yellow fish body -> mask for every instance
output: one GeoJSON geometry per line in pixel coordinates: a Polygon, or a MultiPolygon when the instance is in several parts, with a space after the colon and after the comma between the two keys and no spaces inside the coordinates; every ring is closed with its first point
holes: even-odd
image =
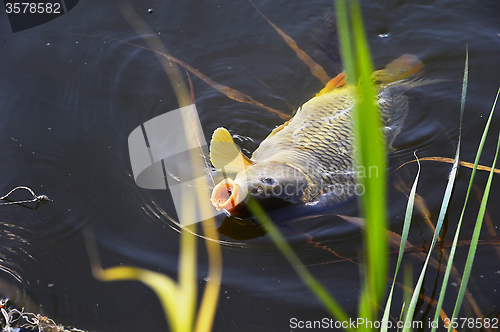
{"type": "MultiPolygon", "coordinates": [[[[236,215],[249,195],[260,201],[267,211],[298,202],[309,203],[325,202],[330,206],[339,206],[352,200],[359,192],[356,182],[356,172],[353,157],[352,114],[355,87],[345,84],[345,74],[341,74],[329,82],[323,90],[297,110],[295,117],[273,130],[254,152],[250,159],[243,155],[225,128],[219,128],[214,131],[210,147],[210,157],[215,168],[225,173],[236,174],[234,180],[229,177],[223,180],[214,188],[211,199],[212,204],[219,210],[224,209],[236,215]]],[[[405,80],[419,71],[423,66],[422,62],[414,55],[404,55],[375,73],[373,78],[379,82],[379,104],[388,146],[391,145],[401,128],[408,111],[408,101],[403,92],[416,84],[405,80]]]]}

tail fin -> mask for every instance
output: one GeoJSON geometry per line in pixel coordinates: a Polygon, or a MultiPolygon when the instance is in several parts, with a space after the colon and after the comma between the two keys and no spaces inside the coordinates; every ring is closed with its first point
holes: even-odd
{"type": "Polygon", "coordinates": [[[373,77],[382,84],[386,84],[401,80],[406,79],[414,75],[420,71],[424,66],[422,62],[414,55],[409,54],[405,54],[388,64],[385,69],[379,70],[374,72],[373,77]]]}

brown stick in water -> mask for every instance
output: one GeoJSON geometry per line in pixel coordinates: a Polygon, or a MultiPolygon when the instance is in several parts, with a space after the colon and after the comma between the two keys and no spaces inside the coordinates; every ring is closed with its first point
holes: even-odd
{"type": "MultiPolygon", "coordinates": [[[[441,157],[425,157],[423,158],[419,158],[419,161],[434,161],[453,164],[454,163],[454,159],[453,158],[441,157]]],[[[474,163],[467,162],[463,161],[460,161],[459,163],[461,167],[462,166],[473,169],[474,163]]],[[[481,165],[477,165],[477,170],[491,171],[491,167],[481,165]]],[[[406,165],[417,161],[416,159],[404,163],[397,168],[393,171],[392,170],[391,174],[395,172],[401,168],[406,165]]],[[[494,168],[494,173],[499,174],[500,174],[500,169],[499,169],[494,168]]]]}
{"type": "Polygon", "coordinates": [[[310,69],[311,73],[321,81],[325,85],[329,82],[331,78],[326,74],[325,70],[310,57],[301,49],[298,46],[294,40],[284,32],[280,29],[273,23],[255,6],[251,0],[249,1],[259,14],[277,31],[284,40],[295,52],[299,59],[307,65],[310,69]]]}
{"type": "Polygon", "coordinates": [[[266,110],[282,119],[287,120],[291,118],[291,116],[280,111],[266,106],[259,102],[254,100],[253,98],[234,89],[218,83],[214,81],[186,63],[170,55],[162,53],[147,47],[138,45],[114,38],[104,36],[96,35],[74,34],[80,36],[98,38],[106,39],[115,41],[135,47],[150,51],[166,58],[171,61],[176,63],[203,81],[229,98],[240,102],[249,104],[266,109],[266,110]]]}

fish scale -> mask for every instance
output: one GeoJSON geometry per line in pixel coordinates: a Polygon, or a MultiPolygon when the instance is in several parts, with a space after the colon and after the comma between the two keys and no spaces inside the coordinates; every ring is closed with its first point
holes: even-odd
{"type": "MultiPolygon", "coordinates": [[[[352,188],[356,185],[354,177],[342,175],[342,171],[353,167],[351,131],[353,98],[354,88],[347,87],[343,89],[335,90],[328,94],[313,98],[299,109],[293,119],[280,131],[264,140],[254,152],[251,159],[255,162],[274,162],[285,163],[299,169],[305,174],[308,181],[308,187],[303,198],[303,202],[312,202],[334,185],[352,188]],[[324,175],[330,172],[337,172],[338,176],[335,179],[324,175]],[[331,144],[326,144],[324,140],[328,140],[331,144]]],[[[345,194],[327,198],[331,203],[336,204],[347,202],[353,195],[345,194]]]]}

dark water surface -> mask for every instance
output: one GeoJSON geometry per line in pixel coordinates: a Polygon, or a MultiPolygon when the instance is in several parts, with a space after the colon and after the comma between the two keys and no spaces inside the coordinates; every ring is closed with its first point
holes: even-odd
{"type": "MultiPolygon", "coordinates": [[[[53,199],[34,210],[19,206],[0,206],[0,261],[5,271],[0,273],[0,293],[32,311],[43,313],[60,323],[94,331],[168,331],[158,299],[152,291],[138,282],[101,283],[92,277],[81,230],[92,224],[105,266],[136,265],[176,277],[179,234],[165,215],[175,216],[169,192],[140,189],[133,180],[126,139],[132,130],[147,120],[178,107],[169,80],[153,53],[114,41],[81,35],[99,35],[146,45],[120,14],[119,1],[82,1],[72,10],[58,19],[25,31],[12,34],[5,12],[0,13],[0,162],[0,195],[21,184],[53,199]]],[[[426,65],[425,78],[443,81],[411,90],[411,109],[389,162],[393,168],[411,159],[416,148],[419,156],[454,156],[466,42],[469,47],[469,88],[464,120],[462,160],[472,161],[500,81],[500,5],[495,1],[420,1],[362,1],[362,8],[375,66],[381,68],[404,53],[416,54],[426,65]]],[[[132,5],[152,28],[160,33],[171,54],[218,82],[241,91],[268,106],[287,112],[285,99],[297,108],[323,87],[247,0],[235,1],[132,1],[132,5]]],[[[224,271],[214,331],[290,331],[289,319],[314,320],[329,316],[266,236],[223,249],[224,271]]],[[[330,290],[352,317],[356,317],[360,285],[359,276],[360,231],[334,217],[315,216],[282,224],[282,231],[314,275],[330,290]],[[337,255],[349,258],[340,262],[337,255]]],[[[328,39],[328,15],[334,9],[331,1],[279,1],[254,1],[257,6],[333,76],[340,70],[333,41],[328,39]]],[[[222,126],[246,139],[241,145],[251,152],[281,120],[259,108],[233,101],[192,76],[197,107],[207,142],[215,128],[222,126]]],[[[479,246],[469,288],[483,314],[492,319],[500,314],[500,264],[494,246],[479,246]]],[[[435,222],[451,165],[424,161],[418,192],[430,207],[431,219],[435,222]]],[[[407,196],[394,188],[399,176],[409,188],[417,171],[414,163],[390,175],[390,228],[400,234],[407,196]]],[[[471,171],[461,168],[445,227],[445,240],[452,239],[471,171]]],[[[415,216],[408,240],[417,246],[428,245],[433,235],[421,216],[415,216]]],[[[496,115],[480,163],[491,165],[500,123],[496,115]]],[[[471,204],[466,213],[461,239],[470,239],[479,204],[474,191],[471,204]]],[[[494,178],[488,209],[495,230],[498,225],[500,181],[494,178]]],[[[436,299],[443,275],[430,267],[424,284],[425,294],[436,299]]],[[[424,301],[417,306],[417,318],[427,321],[435,311],[424,301]]],[[[458,288],[450,285],[444,309],[451,316],[458,288]]],[[[201,290],[206,276],[206,253],[201,245],[199,283],[201,290]]],[[[464,267],[468,246],[457,249],[456,266],[459,272],[464,267]]],[[[397,289],[392,315],[398,316],[403,293],[397,289]]],[[[413,265],[415,281],[423,262],[406,258],[405,263],[413,265]]],[[[483,189],[488,175],[479,172],[476,185],[483,189]]],[[[475,317],[466,304],[459,317],[475,317]]],[[[482,236],[491,236],[484,224],[482,236]]]]}

